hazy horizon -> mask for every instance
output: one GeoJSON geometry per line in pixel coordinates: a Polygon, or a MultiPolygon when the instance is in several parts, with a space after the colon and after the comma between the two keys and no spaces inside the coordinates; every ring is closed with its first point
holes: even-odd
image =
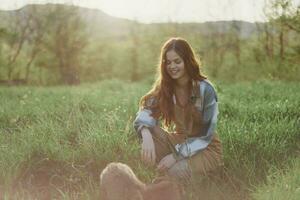
{"type": "MultiPolygon", "coordinates": [[[[184,1],[178,0],[129,0],[125,1],[119,0],[87,0],[83,1],[77,0],[1,0],[0,10],[13,10],[18,9],[28,4],[43,4],[50,3],[69,4],[87,8],[98,9],[112,16],[134,20],[145,23],[166,22],[195,22],[218,21],[225,21],[238,20],[252,22],[263,22],[267,20],[264,14],[264,7],[268,0],[201,0],[203,1],[195,0],[188,0],[184,1]]],[[[294,5],[300,5],[300,0],[293,0],[294,5]]]]}

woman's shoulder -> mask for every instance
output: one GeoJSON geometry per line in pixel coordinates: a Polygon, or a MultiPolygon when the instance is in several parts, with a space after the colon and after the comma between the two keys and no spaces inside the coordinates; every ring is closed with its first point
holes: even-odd
{"type": "Polygon", "coordinates": [[[216,100],[217,98],[217,96],[215,88],[212,82],[207,79],[202,79],[204,80],[199,81],[200,92],[201,96],[205,96],[203,97],[210,96],[215,96],[216,100]]]}
{"type": "Polygon", "coordinates": [[[144,98],[144,101],[142,105],[144,108],[151,108],[155,107],[158,103],[158,100],[156,96],[154,95],[148,95],[148,96],[144,98]]]}
{"type": "Polygon", "coordinates": [[[202,90],[202,92],[211,91],[215,91],[215,88],[213,83],[207,79],[203,79],[203,80],[198,81],[198,83],[200,91],[202,90]]]}
{"type": "Polygon", "coordinates": [[[199,81],[200,86],[203,85],[202,88],[203,86],[206,87],[210,87],[214,88],[214,84],[209,80],[208,79],[204,79],[199,81]]]}

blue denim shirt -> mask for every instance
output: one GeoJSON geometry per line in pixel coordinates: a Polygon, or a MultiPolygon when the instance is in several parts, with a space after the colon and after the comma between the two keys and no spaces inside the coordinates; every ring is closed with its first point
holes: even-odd
{"type": "MultiPolygon", "coordinates": [[[[191,157],[191,156],[204,149],[209,145],[211,141],[216,128],[217,122],[217,116],[219,112],[218,109],[218,101],[216,92],[214,88],[211,83],[207,80],[203,80],[199,82],[200,96],[200,104],[195,105],[197,109],[202,115],[202,129],[198,132],[203,136],[197,137],[191,137],[186,139],[184,143],[178,144],[174,147],[176,148],[178,154],[185,158],[191,157]]],[[[134,128],[139,135],[141,130],[144,127],[153,127],[158,125],[158,121],[150,115],[153,113],[150,109],[145,108],[141,108],[137,113],[136,117],[134,121],[134,128]]]]}

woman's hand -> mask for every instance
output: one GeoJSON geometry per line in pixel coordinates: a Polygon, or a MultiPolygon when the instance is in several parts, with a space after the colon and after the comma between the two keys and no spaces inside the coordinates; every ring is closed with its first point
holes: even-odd
{"type": "Polygon", "coordinates": [[[147,128],[143,128],[141,131],[143,143],[142,141],[142,148],[141,152],[142,160],[146,163],[151,164],[149,165],[154,165],[156,160],[155,147],[154,143],[150,130],[147,128]]]}
{"type": "Polygon", "coordinates": [[[170,154],[166,156],[159,162],[159,163],[157,167],[157,168],[159,171],[163,171],[167,170],[173,166],[176,162],[176,160],[173,155],[174,154],[170,154]]]}

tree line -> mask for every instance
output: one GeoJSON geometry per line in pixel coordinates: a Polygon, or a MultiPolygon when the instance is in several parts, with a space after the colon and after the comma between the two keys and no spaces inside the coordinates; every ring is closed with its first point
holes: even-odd
{"type": "Polygon", "coordinates": [[[168,37],[177,36],[184,37],[191,42],[202,62],[203,70],[210,76],[216,79],[232,81],[266,79],[300,80],[296,74],[300,72],[300,8],[294,6],[290,0],[272,0],[265,6],[265,13],[269,21],[265,23],[254,23],[255,30],[245,36],[242,22],[238,21],[227,22],[226,31],[222,30],[215,23],[207,24],[202,32],[198,30],[199,24],[190,24],[166,23],[145,25],[134,21],[128,21],[123,24],[124,29],[117,34],[105,34],[105,28],[98,27],[94,29],[83,17],[82,11],[79,7],[50,4],[42,7],[34,5],[27,6],[26,11],[22,9],[8,13],[5,19],[1,21],[0,30],[0,83],[15,84],[41,84],[45,85],[58,84],[78,84],[82,82],[92,82],[109,78],[117,78],[135,81],[152,79],[157,64],[161,45],[168,37]]]}

